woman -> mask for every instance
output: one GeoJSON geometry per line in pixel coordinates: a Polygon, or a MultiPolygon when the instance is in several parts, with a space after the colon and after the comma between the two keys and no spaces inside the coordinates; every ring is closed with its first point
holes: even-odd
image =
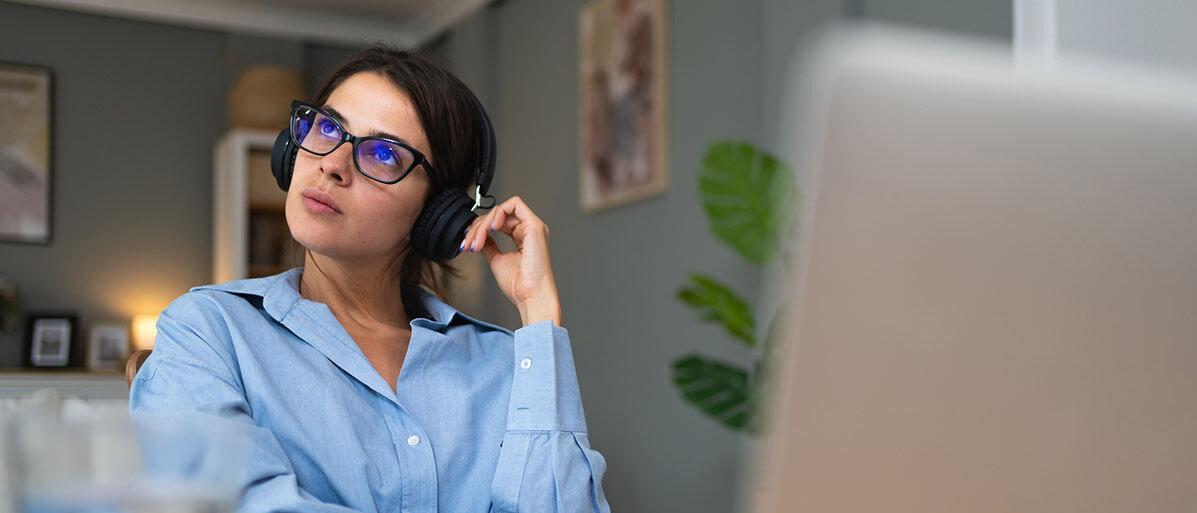
{"type": "Polygon", "coordinates": [[[275,276],[193,288],[161,313],[154,350],[132,384],[130,415],[200,412],[240,420],[252,439],[240,512],[609,511],[600,483],[606,466],[603,456],[590,448],[568,339],[549,259],[547,226],[516,196],[470,223],[460,250],[484,255],[501,289],[518,309],[524,326],[514,332],[466,316],[440,300],[436,265],[452,275],[452,269],[412,250],[412,228],[426,201],[443,187],[469,187],[479,160],[481,116],[467,88],[447,71],[417,56],[379,46],[361,52],[332,73],[311,105],[293,108],[291,130],[299,146],[287,191],[286,214],[292,235],[305,249],[304,266],[275,276]],[[503,253],[491,238],[496,231],[512,238],[518,250],[503,253]],[[383,146],[355,142],[346,134],[387,138],[383,146]]]}

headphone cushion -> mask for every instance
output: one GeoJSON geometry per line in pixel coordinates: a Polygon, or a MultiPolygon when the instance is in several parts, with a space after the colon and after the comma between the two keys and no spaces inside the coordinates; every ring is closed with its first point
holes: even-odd
{"type": "Polygon", "coordinates": [[[477,216],[471,210],[473,202],[461,189],[447,188],[436,193],[427,203],[412,228],[411,241],[414,249],[421,254],[433,261],[440,261],[453,258],[460,253],[459,248],[464,238],[464,231],[477,216]]]}
{"type": "Polygon", "coordinates": [[[289,129],[283,129],[277,137],[272,149],[271,156],[271,169],[278,185],[283,191],[288,191],[291,180],[297,149],[291,144],[289,129]]]}

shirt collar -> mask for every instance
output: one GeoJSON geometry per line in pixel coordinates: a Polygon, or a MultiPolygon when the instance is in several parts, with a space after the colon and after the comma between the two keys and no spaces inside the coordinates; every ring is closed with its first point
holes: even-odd
{"type": "MultiPolygon", "coordinates": [[[[296,267],[282,273],[266,277],[240,280],[217,284],[194,287],[189,290],[219,290],[240,295],[256,296],[261,298],[263,307],[270,316],[280,323],[303,298],[299,293],[298,286],[304,268],[296,267]]],[[[497,325],[485,322],[464,314],[441,300],[435,295],[421,286],[411,283],[402,283],[405,297],[415,297],[429,317],[418,317],[410,322],[440,332],[452,323],[455,317],[488,329],[493,329],[512,334],[510,330],[497,325]]]]}

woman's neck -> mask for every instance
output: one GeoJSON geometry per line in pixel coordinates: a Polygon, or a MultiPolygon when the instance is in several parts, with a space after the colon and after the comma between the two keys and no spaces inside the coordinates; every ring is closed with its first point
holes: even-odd
{"type": "Polygon", "coordinates": [[[345,262],[306,251],[304,268],[299,285],[300,295],[306,299],[325,304],[346,328],[365,327],[383,325],[406,329],[410,322],[403,303],[400,279],[393,266],[382,263],[345,262]]]}

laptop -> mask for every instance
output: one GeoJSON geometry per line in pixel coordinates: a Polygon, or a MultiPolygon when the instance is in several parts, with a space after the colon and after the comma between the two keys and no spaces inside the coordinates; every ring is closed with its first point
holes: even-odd
{"type": "Polygon", "coordinates": [[[801,233],[774,378],[769,436],[760,443],[742,503],[748,511],[833,513],[1197,512],[1197,80],[1130,65],[1061,57],[1056,70],[1044,73],[1019,71],[1008,46],[860,27],[825,35],[790,88],[806,94],[787,112],[795,122],[793,160],[806,173],[801,233]]]}

